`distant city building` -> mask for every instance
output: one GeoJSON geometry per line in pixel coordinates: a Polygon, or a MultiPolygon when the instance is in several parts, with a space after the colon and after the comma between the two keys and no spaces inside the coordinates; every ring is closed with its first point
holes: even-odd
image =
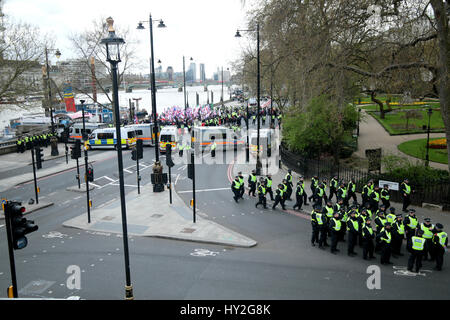
{"type": "Polygon", "coordinates": [[[174,70],[172,66],[168,66],[166,72],[167,73],[168,81],[173,81],[174,75],[174,70]]]}
{"type": "MultiPolygon", "coordinates": [[[[74,89],[83,90],[91,86],[92,84],[92,75],[91,68],[90,59],[70,59],[63,61],[56,63],[56,67],[51,67],[50,70],[52,79],[59,85],[67,82],[71,83],[74,89]]],[[[95,71],[95,75],[98,80],[103,79],[109,77],[106,67],[98,60],[94,60],[95,71]]]]}
{"type": "Polygon", "coordinates": [[[200,80],[201,82],[205,82],[206,80],[205,68],[205,64],[203,63],[201,63],[200,66],[200,80]]]}
{"type": "Polygon", "coordinates": [[[187,83],[189,81],[193,82],[196,81],[196,64],[192,62],[189,67],[188,71],[186,73],[186,79],[187,83]]]}

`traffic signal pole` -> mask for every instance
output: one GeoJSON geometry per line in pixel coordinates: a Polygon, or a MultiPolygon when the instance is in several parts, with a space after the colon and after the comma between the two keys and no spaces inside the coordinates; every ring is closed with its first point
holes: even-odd
{"type": "Polygon", "coordinates": [[[35,195],[36,199],[36,204],[38,204],[38,190],[37,183],[36,172],[35,159],[34,154],[34,150],[32,147],[31,151],[32,157],[33,173],[34,179],[35,195]]]}
{"type": "MultiPolygon", "coordinates": [[[[7,202],[4,206],[5,219],[7,234],[8,247],[10,264],[10,268],[12,284],[13,297],[18,299],[17,284],[15,262],[13,246],[12,242],[12,234],[11,219],[10,214],[9,205],[7,202]]],[[[34,163],[33,161],[33,165],[34,167],[34,163]]]]}
{"type": "MultiPolygon", "coordinates": [[[[89,171],[88,162],[88,154],[87,147],[86,143],[87,139],[85,127],[85,122],[84,105],[84,100],[81,100],[82,108],[83,127],[82,138],[84,145],[84,150],[85,170],[85,181],[86,187],[87,203],[87,207],[88,223],[92,222],[91,221],[90,214],[90,208],[91,204],[90,203],[89,186],[88,169],[89,171]]],[[[79,169],[78,166],[78,157],[77,160],[77,169],[79,169]]],[[[78,178],[79,185],[79,189],[80,187],[80,180],[78,178]]],[[[79,177],[79,173],[78,171],[78,175],[79,177]]]]}

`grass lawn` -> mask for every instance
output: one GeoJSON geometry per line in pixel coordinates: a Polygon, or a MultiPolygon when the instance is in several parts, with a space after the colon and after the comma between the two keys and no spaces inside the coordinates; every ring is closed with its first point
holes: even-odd
{"type": "MultiPolygon", "coordinates": [[[[385,114],[385,119],[381,119],[378,112],[369,112],[374,118],[378,120],[381,125],[392,135],[400,134],[417,133],[425,133],[427,132],[426,128],[424,131],[423,126],[428,126],[428,115],[426,110],[417,110],[418,112],[419,118],[410,118],[408,122],[408,129],[406,126],[407,121],[405,117],[406,111],[397,110],[394,112],[390,112],[385,114]]],[[[431,132],[444,132],[444,125],[440,111],[434,110],[431,116],[431,121],[430,125],[431,129],[431,132]]]]}
{"type": "MultiPolygon", "coordinates": [[[[436,109],[440,108],[440,106],[439,102],[427,102],[427,106],[423,105],[391,105],[392,109],[396,110],[397,109],[421,109],[428,108],[429,105],[432,109],[436,109]]],[[[356,108],[360,108],[365,110],[368,111],[379,111],[379,106],[375,104],[368,105],[364,105],[362,104],[360,105],[355,105],[356,108]]],[[[384,108],[387,109],[387,107],[385,104],[384,108]]]]}
{"type": "MultiPolygon", "coordinates": [[[[408,141],[398,145],[398,149],[404,153],[411,156],[421,159],[425,160],[426,156],[426,145],[427,139],[420,139],[408,141]]],[[[445,149],[435,149],[429,148],[429,160],[435,162],[446,164],[448,163],[447,150],[445,149]]],[[[430,139],[430,141],[438,139],[437,138],[433,139],[430,139]]]]}

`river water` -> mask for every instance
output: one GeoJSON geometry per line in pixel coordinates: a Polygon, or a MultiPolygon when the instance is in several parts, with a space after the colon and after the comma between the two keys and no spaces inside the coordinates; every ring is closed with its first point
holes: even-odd
{"type": "MultiPolygon", "coordinates": [[[[186,86],[187,100],[191,107],[196,104],[196,94],[199,94],[199,104],[203,105],[207,103],[209,94],[209,102],[212,103],[211,96],[211,92],[213,92],[214,103],[220,102],[222,87],[221,85],[209,85],[206,93],[203,86],[186,86]]],[[[156,93],[156,98],[157,112],[161,113],[168,108],[175,106],[184,107],[184,92],[178,92],[178,88],[168,88],[164,89],[158,89],[156,93]]],[[[0,105],[0,132],[9,124],[10,119],[17,118],[30,112],[35,113],[39,112],[43,113],[44,109],[40,107],[41,101],[36,101],[25,109],[10,105],[0,105]]],[[[139,102],[139,110],[146,109],[150,114],[152,109],[151,96],[151,91],[147,89],[137,89],[130,93],[120,90],[119,93],[119,103],[120,107],[129,107],[129,99],[134,102],[133,98],[137,99],[140,98],[139,102]]],[[[93,102],[90,98],[80,94],[76,94],[74,103],[79,104],[80,99],[86,100],[86,105],[93,102]]],[[[99,103],[108,103],[109,101],[105,94],[98,94],[97,99],[99,103]]],[[[224,85],[223,90],[224,100],[228,100],[231,96],[227,86],[224,85]]]]}

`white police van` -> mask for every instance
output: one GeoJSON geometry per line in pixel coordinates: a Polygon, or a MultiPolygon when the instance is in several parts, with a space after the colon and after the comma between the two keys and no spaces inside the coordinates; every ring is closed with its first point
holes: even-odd
{"type": "MultiPolygon", "coordinates": [[[[108,128],[98,129],[94,130],[90,136],[88,141],[89,149],[117,149],[117,143],[116,128],[108,128]]],[[[120,128],[121,140],[121,144],[123,149],[128,149],[136,144],[135,130],[132,128],[122,127],[120,128]]]]}

